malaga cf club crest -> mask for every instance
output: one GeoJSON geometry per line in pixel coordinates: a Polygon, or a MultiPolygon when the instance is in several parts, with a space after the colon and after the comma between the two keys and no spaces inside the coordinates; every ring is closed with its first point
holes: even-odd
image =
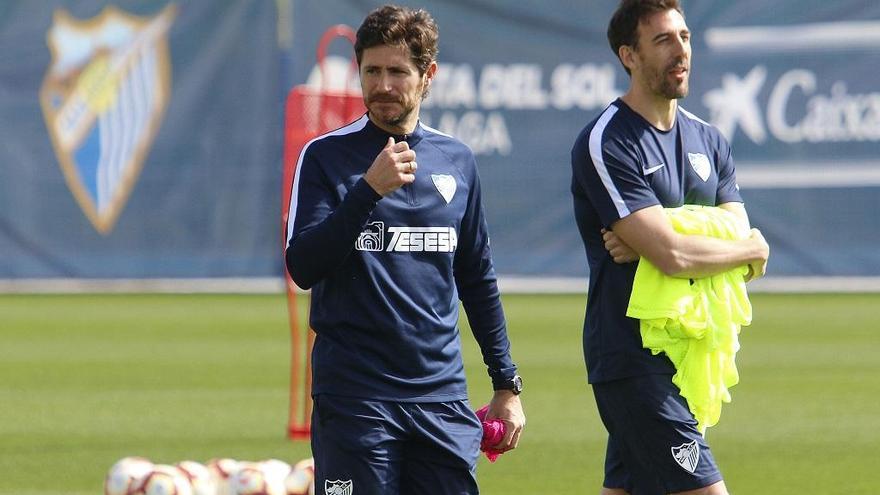
{"type": "Polygon", "coordinates": [[[694,473],[700,460],[700,451],[696,439],[691,442],[680,445],[677,447],[671,447],[672,455],[676,463],[690,473],[694,473]]]}
{"type": "Polygon", "coordinates": [[[94,18],[86,20],[73,19],[65,10],[57,10],[47,37],[52,59],[39,94],[48,131],[67,182],[80,207],[99,232],[106,233],[110,231],[128,198],[159,128],[170,94],[170,69],[167,36],[176,14],[176,6],[170,4],[153,17],[133,16],[110,5],[94,18]]]}
{"type": "Polygon", "coordinates": [[[324,485],[324,489],[325,495],[353,495],[353,480],[344,481],[340,480],[329,481],[331,480],[325,480],[324,485]]]}

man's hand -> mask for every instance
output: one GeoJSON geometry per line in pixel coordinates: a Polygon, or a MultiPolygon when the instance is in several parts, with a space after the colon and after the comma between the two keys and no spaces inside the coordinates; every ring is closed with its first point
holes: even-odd
{"type": "Polygon", "coordinates": [[[364,175],[366,181],[379,195],[386,196],[406,184],[412,183],[415,179],[415,172],[417,168],[415,151],[410,149],[407,142],[403,141],[396,144],[393,137],[389,137],[387,144],[379,154],[364,175]]]}
{"type": "Polygon", "coordinates": [[[516,448],[521,434],[526,421],[519,396],[508,390],[496,390],[492,399],[485,420],[498,419],[504,422],[505,426],[505,434],[503,438],[494,448],[504,452],[511,450],[516,448]]]}
{"type": "Polygon", "coordinates": [[[638,261],[640,256],[618,236],[612,231],[603,228],[601,231],[605,247],[612,257],[615,263],[622,264],[638,261]]]}
{"type": "Polygon", "coordinates": [[[751,239],[758,243],[759,249],[763,255],[760,258],[749,264],[748,269],[749,267],[748,273],[745,278],[746,282],[760,278],[765,275],[769,256],[769,246],[761,233],[758,229],[754,228],[751,231],[750,239],[751,239]]]}

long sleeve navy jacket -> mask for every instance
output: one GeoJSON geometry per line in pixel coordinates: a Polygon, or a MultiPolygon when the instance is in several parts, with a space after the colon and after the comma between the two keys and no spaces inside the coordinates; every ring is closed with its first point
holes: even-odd
{"type": "Polygon", "coordinates": [[[415,181],[382,198],[362,178],[391,135],[373,124],[366,115],[354,123],[313,140],[305,146],[298,161],[291,197],[286,265],[296,285],[312,289],[310,324],[317,334],[313,354],[313,392],[384,400],[422,402],[460,400],[467,398],[458,326],[458,303],[461,299],[493,382],[498,383],[516,374],[489,248],[487,227],[481,202],[480,184],[472,151],[460,142],[420,123],[410,136],[394,136],[396,141],[405,140],[417,155],[418,170],[415,181]]]}

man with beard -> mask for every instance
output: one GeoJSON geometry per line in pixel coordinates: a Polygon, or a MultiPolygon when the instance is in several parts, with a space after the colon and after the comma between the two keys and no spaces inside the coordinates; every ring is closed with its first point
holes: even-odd
{"type": "Polygon", "coordinates": [[[638,320],[625,316],[639,259],[643,256],[668,276],[694,279],[748,265],[750,279],[759,278],[765,271],[770,249],[758,230],[752,228],[750,238],[734,241],[676,233],[662,208],[689,204],[716,206],[734,213],[747,226],[748,218],[739,193],[729,145],[719,131],[679,106],[677,100],[686,96],[691,65],[691,36],[678,0],[623,0],[608,25],[609,44],[631,78],[629,90],[583,129],[572,150],[572,188],[576,221],[586,249],[590,275],[584,331],[584,354],[599,413],[609,434],[602,495],[683,493],[721,495],[728,493],[718,468],[690,410],[672,380],[675,368],[664,354],[654,355],[642,345],[638,320]]]}
{"type": "Polygon", "coordinates": [[[522,381],[513,362],[491,256],[474,155],[464,144],[419,122],[419,110],[437,70],[437,27],[430,15],[424,11],[385,5],[369,14],[357,32],[355,47],[367,115],[306,144],[297,164],[288,225],[287,269],[298,286],[312,289],[310,323],[314,330],[312,443],[318,488],[329,493],[384,494],[478,494],[475,471],[483,430],[469,404],[457,325],[459,298],[463,304],[495,390],[486,418],[503,420],[507,433],[494,448],[504,451],[516,448],[525,420],[519,397],[522,381]]]}

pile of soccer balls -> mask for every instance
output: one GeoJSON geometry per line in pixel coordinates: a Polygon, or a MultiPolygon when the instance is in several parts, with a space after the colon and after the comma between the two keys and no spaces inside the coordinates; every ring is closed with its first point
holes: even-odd
{"type": "Polygon", "coordinates": [[[305,459],[292,466],[284,461],[273,459],[258,462],[238,461],[227,458],[213,459],[205,464],[192,461],[183,461],[174,465],[156,464],[142,457],[126,457],[116,462],[110,469],[105,479],[104,495],[314,495],[314,459],[305,459]]]}

